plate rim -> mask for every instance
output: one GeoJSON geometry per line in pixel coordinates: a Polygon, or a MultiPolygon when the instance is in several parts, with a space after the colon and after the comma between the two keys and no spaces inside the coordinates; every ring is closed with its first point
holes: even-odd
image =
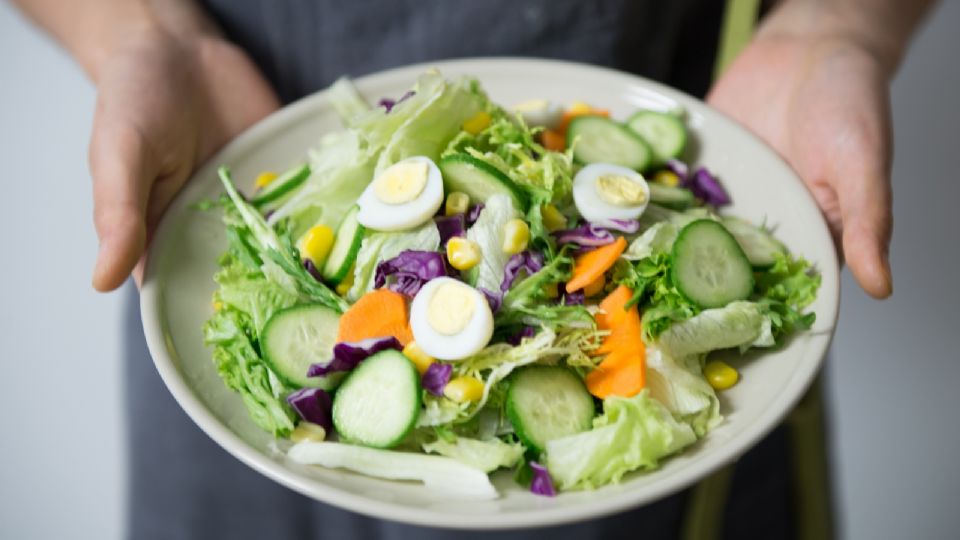
{"type": "MultiPolygon", "coordinates": [[[[827,260],[819,261],[821,276],[834,278],[836,295],[829,299],[832,310],[817,313],[818,319],[829,321],[828,336],[813,346],[818,360],[802,366],[784,388],[788,405],[781,410],[768,408],[751,426],[736,435],[741,444],[724,446],[710,451],[717,457],[705,472],[696,467],[681,468],[673,472],[671,482],[654,484],[644,489],[580,503],[573,507],[563,506],[500,514],[481,514],[438,512],[365,497],[306,477],[265,456],[222,423],[200,400],[176,366],[172,343],[168,349],[163,286],[159,279],[159,257],[149,256],[174,233],[166,216],[160,220],[147,255],[140,300],[141,320],[151,357],[163,381],[180,406],[199,427],[228,453],[265,476],[308,497],[339,508],[376,518],[424,526],[480,530],[517,529],[566,524],[606,516],[654,502],[686,488],[739,457],[775,428],[795,406],[820,370],[836,330],[840,296],[839,263],[835,250],[830,250],[827,260]]],[[[508,66],[602,74],[617,77],[681,101],[699,104],[715,119],[766,149],[803,188],[809,203],[817,206],[810,190],[779,154],[758,137],[735,121],[699,99],[659,82],[612,68],[571,61],[525,57],[477,57],[424,62],[396,67],[354,78],[359,88],[409,74],[412,81],[419,73],[431,68],[459,72],[508,66]]],[[[231,154],[240,154],[270,132],[309,117],[311,111],[329,106],[324,89],[294,101],[258,122],[234,138],[193,172],[189,181],[210,173],[231,154]]],[[[827,238],[832,238],[822,214],[816,225],[827,238]]],[[[183,205],[184,190],[180,191],[167,210],[183,205]]]]}

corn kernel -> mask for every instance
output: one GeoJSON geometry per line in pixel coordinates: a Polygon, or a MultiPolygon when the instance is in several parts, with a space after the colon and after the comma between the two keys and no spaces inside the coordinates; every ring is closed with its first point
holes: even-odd
{"type": "Polygon", "coordinates": [[[606,282],[605,278],[602,274],[600,276],[585,286],[583,290],[586,297],[592,297],[597,295],[603,292],[606,282]]]}
{"type": "Polygon", "coordinates": [[[661,170],[654,175],[653,180],[658,183],[672,187],[676,187],[679,183],[679,178],[674,172],[667,170],[661,170]]]}
{"type": "Polygon", "coordinates": [[[723,361],[710,361],[704,367],[703,372],[709,383],[715,390],[724,390],[733,386],[738,382],[739,376],[737,371],[723,361]]]}
{"type": "Polygon", "coordinates": [[[480,132],[490,125],[491,121],[490,115],[484,111],[480,111],[464,123],[463,126],[464,131],[474,135],[480,132]]]}
{"type": "Polygon", "coordinates": [[[454,191],[448,194],[446,199],[445,208],[445,215],[450,216],[467,212],[469,208],[470,198],[466,193],[454,191]]]}
{"type": "Polygon", "coordinates": [[[410,341],[404,348],[402,352],[415,366],[418,372],[422,375],[426,372],[430,365],[436,362],[434,358],[423,351],[415,341],[410,341]]]}
{"type": "Polygon", "coordinates": [[[217,300],[212,303],[212,305],[214,310],[217,311],[221,311],[224,307],[224,305],[222,301],[217,300]]]}
{"type": "Polygon", "coordinates": [[[550,232],[552,232],[566,228],[567,224],[567,218],[553,205],[548,203],[541,207],[541,215],[544,227],[550,232]]]}
{"type": "Polygon", "coordinates": [[[504,228],[502,251],[508,254],[516,254],[525,250],[530,240],[530,230],[528,224],[522,219],[516,218],[507,222],[504,228]]]}
{"type": "Polygon", "coordinates": [[[450,380],[444,388],[444,396],[458,403],[478,401],[482,398],[484,388],[484,383],[475,377],[467,376],[462,376],[450,380]]]}
{"type": "Polygon", "coordinates": [[[559,297],[559,289],[557,283],[550,283],[543,286],[543,292],[546,297],[552,299],[559,297]]]}
{"type": "Polygon", "coordinates": [[[263,172],[256,177],[255,184],[256,188],[263,188],[270,184],[278,177],[278,173],[266,171],[268,172],[263,172]]]}
{"type": "Polygon", "coordinates": [[[324,225],[316,225],[307,231],[301,242],[300,249],[302,256],[311,260],[315,266],[319,267],[324,262],[333,246],[334,238],[334,232],[331,227],[324,225]]]}
{"type": "Polygon", "coordinates": [[[475,242],[466,238],[460,237],[451,237],[446,246],[446,250],[447,258],[451,266],[459,270],[466,271],[476,266],[481,261],[481,251],[479,245],[475,242]]]}
{"type": "Polygon", "coordinates": [[[589,114],[593,112],[594,108],[590,105],[584,102],[577,101],[573,102],[567,110],[567,113],[573,115],[578,115],[589,114]]]}
{"type": "Polygon", "coordinates": [[[351,266],[351,267],[347,274],[341,282],[335,286],[335,292],[341,296],[345,296],[352,287],[354,283],[355,272],[355,264],[351,266]]]}
{"type": "Polygon", "coordinates": [[[326,434],[325,429],[320,425],[305,421],[301,421],[295,428],[289,437],[292,441],[297,443],[305,441],[320,442],[324,441],[326,434]]]}

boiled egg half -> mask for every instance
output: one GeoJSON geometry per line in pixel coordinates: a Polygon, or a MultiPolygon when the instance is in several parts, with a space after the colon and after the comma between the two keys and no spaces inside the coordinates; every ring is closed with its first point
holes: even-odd
{"type": "Polygon", "coordinates": [[[492,312],[484,295],[474,288],[453,278],[441,277],[428,281],[416,295],[411,305],[410,322],[414,340],[425,353],[440,360],[461,360],[476,353],[486,346],[493,334],[494,325],[492,312]]]}
{"type": "Polygon", "coordinates": [[[382,171],[363,192],[358,200],[359,210],[357,217],[358,222],[369,229],[380,231],[397,231],[415,227],[431,219],[441,206],[444,197],[442,177],[439,168],[430,158],[423,156],[414,156],[396,163],[382,171]]]}
{"type": "Polygon", "coordinates": [[[649,187],[641,174],[631,169],[613,164],[595,163],[583,167],[574,177],[573,194],[575,204],[580,214],[588,221],[595,222],[611,219],[638,219],[649,203],[650,195],[649,187]]]}

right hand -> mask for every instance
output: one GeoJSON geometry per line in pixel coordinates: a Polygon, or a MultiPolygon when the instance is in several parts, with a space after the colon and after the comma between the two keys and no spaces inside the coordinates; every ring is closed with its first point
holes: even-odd
{"type": "Polygon", "coordinates": [[[139,286],[145,249],[163,212],[194,170],[230,139],[258,120],[278,108],[279,102],[274,92],[248,57],[237,47],[218,37],[203,35],[189,40],[152,29],[129,38],[118,52],[106,58],[98,71],[98,95],[89,155],[94,191],[94,219],[100,245],[93,277],[93,287],[100,291],[114,290],[133,272],[139,286]]]}

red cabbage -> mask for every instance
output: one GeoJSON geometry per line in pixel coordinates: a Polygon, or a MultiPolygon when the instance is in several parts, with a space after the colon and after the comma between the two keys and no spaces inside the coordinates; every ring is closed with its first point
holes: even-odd
{"type": "Polygon", "coordinates": [[[501,306],[503,298],[503,292],[494,292],[482,287],[477,288],[486,298],[492,312],[496,313],[501,306]]]}
{"type": "Polygon", "coordinates": [[[722,186],[717,178],[704,167],[698,167],[692,175],[688,177],[684,185],[693,192],[696,197],[702,200],[706,203],[715,207],[723,206],[731,203],[731,199],[722,186]]]}
{"type": "Polygon", "coordinates": [[[432,279],[450,274],[442,254],[432,251],[418,251],[409,250],[401,252],[398,256],[378,264],[375,273],[375,287],[380,288],[386,285],[388,289],[413,297],[418,293],[423,284],[432,279]]]}
{"type": "Polygon", "coordinates": [[[542,269],[544,262],[543,254],[527,250],[511,256],[504,268],[504,277],[500,288],[502,293],[506,293],[512,286],[523,270],[528,276],[533,274],[542,269]]]}
{"type": "Polygon", "coordinates": [[[440,237],[441,243],[441,247],[445,247],[450,238],[455,237],[461,237],[465,236],[466,226],[466,216],[461,213],[456,215],[438,217],[434,218],[440,237]]]}
{"type": "Polygon", "coordinates": [[[394,336],[385,336],[365,339],[357,342],[345,342],[337,343],[333,349],[333,358],[326,364],[315,363],[310,365],[307,372],[307,377],[322,377],[332,372],[343,371],[349,371],[356,367],[361,361],[374,354],[388,349],[403,350],[400,342],[394,336]]]}
{"type": "Polygon", "coordinates": [[[585,292],[581,289],[570,293],[566,293],[563,297],[563,305],[580,305],[584,304],[585,300],[585,292]]]}
{"type": "Polygon", "coordinates": [[[442,396],[444,388],[449,381],[451,377],[453,369],[452,365],[438,362],[433,362],[423,374],[421,379],[423,388],[435,396],[442,396]]]}
{"type": "Polygon", "coordinates": [[[304,267],[312,277],[318,281],[322,281],[322,275],[320,271],[314,264],[311,259],[303,259],[303,265],[304,267]]]}
{"type": "Polygon", "coordinates": [[[467,226],[472,226],[477,220],[481,212],[484,208],[484,203],[479,203],[472,206],[468,211],[466,215],[467,226]]]}
{"type": "Polygon", "coordinates": [[[381,98],[378,103],[378,106],[381,106],[385,108],[387,113],[391,112],[392,108],[401,102],[405,100],[414,95],[414,91],[408,91],[399,98],[400,99],[395,100],[391,98],[381,98]]]}
{"type": "Polygon", "coordinates": [[[556,491],[548,471],[545,467],[534,461],[530,461],[529,464],[533,474],[532,480],[530,486],[530,491],[535,494],[550,497],[556,496],[556,491]]]}
{"type": "Polygon", "coordinates": [[[559,231],[553,233],[557,243],[561,245],[571,243],[577,244],[583,246],[597,247],[613,243],[615,239],[612,233],[605,229],[597,225],[590,223],[586,223],[578,227],[571,229],[559,231]]]}
{"type": "Polygon", "coordinates": [[[686,183],[689,175],[689,168],[687,164],[677,159],[669,159],[665,164],[665,168],[678,176],[681,185],[686,183]]]}
{"type": "Polygon", "coordinates": [[[640,224],[638,220],[628,219],[609,219],[597,222],[593,222],[594,225],[603,229],[616,231],[628,234],[632,234],[638,232],[640,228],[640,224]]]}
{"type": "Polygon", "coordinates": [[[533,337],[536,333],[535,329],[530,326],[524,326],[521,330],[507,337],[505,341],[510,344],[516,346],[520,344],[524,338],[533,337]]]}
{"type": "Polygon", "coordinates": [[[298,414],[304,420],[322,426],[329,434],[333,429],[331,414],[332,401],[330,395],[322,389],[316,388],[302,388],[288,395],[286,399],[289,404],[298,414]]]}

